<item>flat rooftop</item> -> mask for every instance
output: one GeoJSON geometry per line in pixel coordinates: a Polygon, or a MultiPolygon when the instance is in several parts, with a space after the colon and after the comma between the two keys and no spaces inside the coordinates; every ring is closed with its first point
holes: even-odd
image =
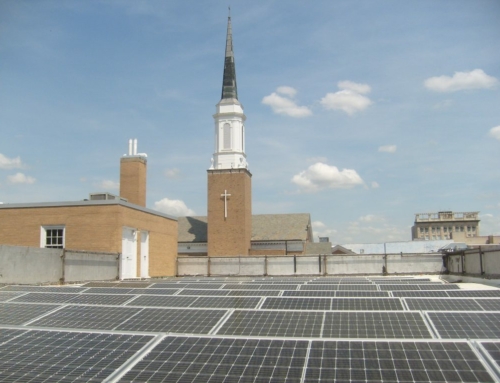
{"type": "Polygon", "coordinates": [[[373,277],[192,277],[120,282],[93,282],[76,286],[0,286],[0,381],[44,382],[279,382],[500,382],[500,288],[470,283],[448,283],[435,276],[373,277]]]}

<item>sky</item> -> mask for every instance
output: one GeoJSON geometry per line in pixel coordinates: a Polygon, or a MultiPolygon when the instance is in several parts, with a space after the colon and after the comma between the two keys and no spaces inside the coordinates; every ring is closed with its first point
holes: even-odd
{"type": "MultiPolygon", "coordinates": [[[[409,241],[415,213],[480,211],[480,235],[500,234],[500,2],[496,0],[378,0],[254,1],[232,0],[230,4],[239,99],[246,113],[246,152],[252,179],[253,214],[310,213],[315,237],[327,235],[334,244],[409,241]]],[[[119,158],[128,151],[128,139],[138,138],[138,151],[148,155],[147,207],[175,215],[206,215],[207,170],[214,150],[213,115],[221,94],[226,31],[229,2],[173,0],[88,0],[84,1],[0,0],[0,202],[11,203],[83,200],[92,192],[119,193],[119,158]]]]}

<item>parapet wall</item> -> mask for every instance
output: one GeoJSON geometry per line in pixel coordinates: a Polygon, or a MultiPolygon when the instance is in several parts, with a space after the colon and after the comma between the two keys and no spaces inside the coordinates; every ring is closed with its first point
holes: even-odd
{"type": "Polygon", "coordinates": [[[417,254],[405,255],[397,254],[377,255],[315,255],[277,256],[273,255],[259,256],[225,257],[187,256],[179,256],[177,260],[177,276],[199,275],[208,276],[258,276],[331,275],[360,275],[371,274],[380,275],[384,273],[391,274],[410,274],[423,273],[428,274],[441,273],[444,269],[441,254],[432,255],[426,254],[417,254]]]}
{"type": "Polygon", "coordinates": [[[119,275],[119,254],[89,252],[16,246],[0,245],[0,283],[11,284],[48,284],[78,282],[97,280],[116,280],[119,275]]]}
{"type": "Polygon", "coordinates": [[[452,274],[457,274],[482,277],[487,278],[500,278],[500,246],[489,246],[486,249],[481,247],[447,255],[445,260],[448,271],[452,274]]]}

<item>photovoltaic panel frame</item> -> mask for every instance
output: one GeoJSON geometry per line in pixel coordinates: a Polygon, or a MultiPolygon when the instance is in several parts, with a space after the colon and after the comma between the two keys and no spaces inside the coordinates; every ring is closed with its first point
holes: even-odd
{"type": "Polygon", "coordinates": [[[426,314],[432,323],[439,336],[444,339],[500,339],[500,321],[498,312],[427,312],[426,314]]]}
{"type": "Polygon", "coordinates": [[[332,298],[332,305],[331,310],[352,311],[356,310],[365,311],[393,311],[404,310],[401,300],[398,298],[332,298]]]}
{"type": "Polygon", "coordinates": [[[31,323],[32,326],[58,328],[87,329],[92,329],[111,330],[141,310],[140,308],[125,307],[119,306],[114,307],[106,306],[76,306],[66,306],[56,312],[41,318],[31,323]]]}
{"type": "Polygon", "coordinates": [[[302,312],[292,311],[242,310],[235,310],[229,317],[217,332],[217,335],[265,336],[278,337],[305,337],[307,338],[320,336],[324,314],[323,312],[307,311],[302,312]]]}
{"type": "Polygon", "coordinates": [[[25,323],[60,307],[59,305],[45,304],[31,304],[17,303],[19,304],[11,303],[0,303],[0,325],[22,325],[25,323]]]}
{"type": "Polygon", "coordinates": [[[388,339],[432,339],[433,337],[422,316],[419,312],[386,312],[329,312],[325,313],[325,320],[322,335],[323,338],[345,338],[388,339]]]}
{"type": "Polygon", "coordinates": [[[186,383],[193,382],[242,382],[300,383],[308,347],[308,341],[291,340],[245,339],[215,338],[179,337],[167,337],[140,361],[124,376],[122,381],[150,382],[181,382],[186,383]]]}
{"type": "Polygon", "coordinates": [[[470,298],[456,299],[458,298],[403,298],[410,310],[435,311],[482,311],[482,308],[474,299],[470,298]]]}
{"type": "Polygon", "coordinates": [[[24,331],[21,335],[9,340],[0,347],[0,381],[8,382],[99,382],[104,380],[151,340],[153,336],[86,333],[54,331],[32,331],[24,331]]]}
{"type": "Polygon", "coordinates": [[[456,382],[494,382],[495,380],[467,342],[403,341],[313,341],[310,350],[304,383],[327,382],[456,382]]]}
{"type": "Polygon", "coordinates": [[[226,310],[207,310],[185,309],[165,309],[145,308],[138,314],[125,321],[116,327],[116,330],[123,331],[165,332],[190,334],[208,334],[227,312],[226,310]]]}

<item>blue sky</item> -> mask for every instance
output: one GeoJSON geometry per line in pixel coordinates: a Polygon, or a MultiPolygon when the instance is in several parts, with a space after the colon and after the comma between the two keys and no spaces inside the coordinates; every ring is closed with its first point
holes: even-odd
{"type": "MultiPolygon", "coordinates": [[[[414,214],[444,210],[481,212],[481,235],[500,234],[500,6],[499,0],[381,1],[235,1],[231,1],[234,46],[239,98],[246,110],[246,155],[253,175],[253,213],[311,213],[315,235],[328,235],[333,243],[360,243],[409,240],[414,214]]],[[[173,214],[206,214],[206,176],[213,150],[213,115],[221,90],[228,2],[216,1],[96,1],[17,1],[0,2],[0,202],[11,203],[80,200],[99,190],[118,194],[119,159],[127,150],[129,138],[138,138],[139,151],[148,153],[148,206],[173,214]]]]}

